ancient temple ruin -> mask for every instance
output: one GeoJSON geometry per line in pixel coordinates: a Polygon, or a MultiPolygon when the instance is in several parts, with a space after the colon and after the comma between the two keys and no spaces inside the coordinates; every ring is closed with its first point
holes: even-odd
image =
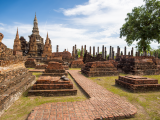
{"type": "Polygon", "coordinates": [[[33,56],[41,56],[43,52],[44,48],[43,38],[39,35],[38,23],[36,15],[35,16],[34,20],[34,24],[33,28],[32,33],[29,37],[29,50],[28,55],[33,56]]]}

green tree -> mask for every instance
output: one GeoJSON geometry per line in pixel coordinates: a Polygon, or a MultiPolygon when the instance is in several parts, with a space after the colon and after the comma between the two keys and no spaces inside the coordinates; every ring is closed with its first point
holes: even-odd
{"type": "Polygon", "coordinates": [[[132,46],[131,45],[134,41],[138,41],[136,48],[138,48],[139,51],[146,51],[146,50],[150,51],[151,47],[150,46],[151,41],[158,42],[159,44],[160,38],[160,1],[156,0],[143,0],[145,1],[145,5],[140,6],[133,9],[132,8],[132,13],[128,13],[127,16],[127,18],[125,18],[125,22],[126,21],[120,29],[120,38],[125,37],[126,37],[125,41],[127,42],[128,46],[132,46]]]}
{"type": "MultiPolygon", "coordinates": [[[[81,49],[77,48],[77,53],[79,58],[81,54],[81,49]]],[[[83,51],[83,57],[84,55],[84,49],[83,51]]]]}

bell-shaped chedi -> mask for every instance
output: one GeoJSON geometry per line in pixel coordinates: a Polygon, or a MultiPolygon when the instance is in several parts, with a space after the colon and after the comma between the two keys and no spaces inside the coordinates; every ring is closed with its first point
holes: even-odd
{"type": "Polygon", "coordinates": [[[13,48],[13,55],[17,54],[15,53],[17,52],[21,52],[21,42],[19,38],[18,29],[17,27],[16,39],[15,37],[13,48]]]}
{"type": "Polygon", "coordinates": [[[51,41],[48,36],[48,32],[47,35],[47,37],[45,43],[43,52],[42,57],[48,57],[52,56],[52,48],[51,41]]]}

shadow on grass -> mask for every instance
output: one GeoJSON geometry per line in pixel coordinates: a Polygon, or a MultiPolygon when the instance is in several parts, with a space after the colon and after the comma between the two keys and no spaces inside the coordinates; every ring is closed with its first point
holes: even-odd
{"type": "Polygon", "coordinates": [[[81,87],[71,75],[69,72],[68,73],[72,79],[75,84],[77,85],[78,89],[82,92],[84,96],[88,99],[90,98],[89,94],[81,87]]]}
{"type": "Polygon", "coordinates": [[[117,85],[116,84],[114,85],[110,85],[116,88],[120,89],[124,92],[130,93],[134,93],[132,92],[128,89],[117,85]]]}

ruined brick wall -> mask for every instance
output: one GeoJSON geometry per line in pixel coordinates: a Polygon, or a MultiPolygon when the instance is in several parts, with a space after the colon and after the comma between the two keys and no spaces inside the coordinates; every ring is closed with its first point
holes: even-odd
{"type": "Polygon", "coordinates": [[[158,71],[157,66],[153,61],[152,59],[154,58],[150,56],[135,56],[137,57],[121,58],[117,66],[118,69],[122,69],[123,72],[126,73],[134,74],[139,75],[151,75],[158,74],[158,71]]]}
{"type": "Polygon", "coordinates": [[[36,65],[35,69],[47,69],[45,68],[49,65],[36,65]]]}
{"type": "Polygon", "coordinates": [[[75,60],[71,62],[70,67],[71,68],[81,68],[85,65],[84,64],[82,60],[75,60]]]}
{"type": "Polygon", "coordinates": [[[35,59],[31,58],[28,58],[26,62],[25,63],[25,67],[28,68],[35,68],[37,63],[35,59]]]}
{"type": "Polygon", "coordinates": [[[66,51],[62,52],[56,52],[52,53],[52,58],[56,57],[60,57],[61,56],[63,61],[67,62],[71,63],[70,62],[74,60],[74,58],[72,57],[70,52],[66,51]]]}
{"type": "Polygon", "coordinates": [[[2,72],[0,75],[0,117],[4,112],[4,111],[10,107],[23,93],[26,90],[32,85],[34,84],[35,80],[35,76],[33,76],[31,72],[30,74],[27,69],[22,67],[15,69],[11,69],[6,72],[2,72]]]}
{"type": "Polygon", "coordinates": [[[119,74],[116,67],[110,62],[108,61],[97,61],[95,62],[88,62],[84,65],[85,66],[81,68],[81,72],[89,77],[100,76],[114,76],[119,74]]]}
{"type": "Polygon", "coordinates": [[[22,56],[21,51],[20,53],[18,52],[17,51],[17,55],[13,55],[13,50],[8,48],[7,47],[7,46],[0,42],[0,66],[5,67],[3,66],[8,66],[12,64],[15,64],[21,61],[24,61],[28,58],[26,56],[22,56]]]}
{"type": "Polygon", "coordinates": [[[103,59],[101,54],[99,54],[95,57],[93,57],[88,53],[87,52],[84,54],[83,61],[84,63],[98,61],[106,61],[106,59],[103,59]]]}

